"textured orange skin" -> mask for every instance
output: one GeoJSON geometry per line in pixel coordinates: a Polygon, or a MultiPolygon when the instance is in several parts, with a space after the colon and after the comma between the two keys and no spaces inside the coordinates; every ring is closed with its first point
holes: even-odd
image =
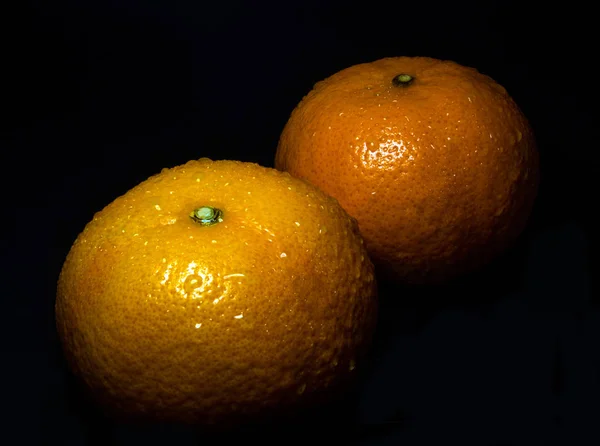
{"type": "Polygon", "coordinates": [[[164,171],[146,180],[96,214],[77,239],[67,257],[59,279],[56,304],[56,324],[69,364],[95,397],[115,414],[167,421],[206,424],[228,423],[269,410],[304,404],[324,390],[352,376],[371,339],[377,311],[375,274],[355,222],[334,199],[288,174],[249,163],[201,159],[164,171]],[[223,210],[223,221],[212,226],[201,226],[189,217],[190,212],[205,204],[223,210]]]}
{"type": "Polygon", "coordinates": [[[525,117],[503,87],[477,71],[452,62],[426,58],[397,57],[349,67],[318,83],[294,110],[281,135],[274,166],[312,183],[337,199],[347,212],[356,218],[373,260],[387,274],[399,282],[414,283],[438,282],[477,268],[488,262],[512,243],[524,228],[536,196],[539,180],[537,148],[532,131],[525,117]],[[395,86],[392,81],[398,74],[409,74],[415,79],[408,85],[395,86]]]}

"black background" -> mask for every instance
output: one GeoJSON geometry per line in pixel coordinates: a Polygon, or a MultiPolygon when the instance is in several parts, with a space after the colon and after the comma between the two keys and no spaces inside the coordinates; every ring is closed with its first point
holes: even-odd
{"type": "MultiPolygon", "coordinates": [[[[600,444],[600,314],[597,307],[598,221],[593,215],[598,205],[597,73],[593,68],[595,26],[592,11],[580,1],[555,7],[531,2],[393,2],[310,1],[285,3],[228,1],[205,5],[193,1],[67,0],[56,2],[20,2],[19,10],[0,13],[2,72],[1,95],[2,237],[3,302],[2,317],[4,423],[19,436],[7,444],[95,445],[100,444],[209,444],[223,440],[163,426],[124,426],[105,419],[81,398],[65,369],[53,325],[54,293],[58,274],[69,246],[94,213],[151,174],[194,158],[237,159],[272,166],[278,137],[293,107],[315,82],[349,65],[395,55],[422,55],[453,60],[476,67],[505,86],[531,121],[539,142],[542,164],[542,186],[529,227],[515,248],[483,271],[436,289],[402,290],[382,284],[381,320],[371,362],[356,390],[327,424],[331,437],[350,444],[471,444],[475,445],[600,444]]],[[[319,442],[309,423],[291,430],[319,442]]]]}

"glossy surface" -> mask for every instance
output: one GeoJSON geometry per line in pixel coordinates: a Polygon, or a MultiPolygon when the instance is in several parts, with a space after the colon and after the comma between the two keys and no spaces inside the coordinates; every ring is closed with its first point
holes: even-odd
{"type": "Polygon", "coordinates": [[[281,136],[275,163],[277,168],[309,181],[336,198],[348,212],[356,218],[373,259],[398,280],[410,282],[439,281],[478,267],[488,261],[501,251],[521,232],[529,215],[538,186],[538,156],[532,132],[524,116],[504,88],[477,71],[454,63],[425,58],[400,58],[385,59],[348,68],[317,84],[293,112],[281,136]],[[398,85],[398,74],[412,77],[408,85],[398,85]]]}
{"type": "Polygon", "coordinates": [[[116,411],[161,419],[208,423],[226,421],[242,415],[299,402],[353,374],[369,342],[376,318],[375,281],[372,266],[354,220],[333,200],[306,183],[280,172],[244,162],[199,160],[171,169],[148,179],[100,211],[78,237],[67,258],[60,277],[56,305],[57,325],[69,363],[97,398],[116,411]],[[222,210],[221,221],[206,227],[189,215],[202,206],[222,210]]]}

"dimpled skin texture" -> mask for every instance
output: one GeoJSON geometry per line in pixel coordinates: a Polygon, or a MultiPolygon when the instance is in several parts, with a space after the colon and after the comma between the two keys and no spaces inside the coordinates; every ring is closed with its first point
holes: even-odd
{"type": "Polygon", "coordinates": [[[74,372],[82,378],[94,397],[113,413],[160,420],[206,424],[225,423],[261,412],[308,402],[321,391],[353,375],[371,339],[377,310],[374,270],[355,222],[335,201],[312,186],[285,173],[249,163],[204,159],[166,170],[146,180],[96,214],[76,240],[67,257],[59,279],[56,304],[56,322],[66,356],[74,372]],[[189,217],[191,210],[206,205],[222,209],[222,222],[204,227],[189,217]]]}
{"type": "Polygon", "coordinates": [[[373,260],[381,269],[382,274],[405,283],[439,282],[476,268],[488,262],[513,242],[523,229],[529,216],[538,187],[538,155],[534,138],[527,120],[502,86],[475,70],[452,62],[426,58],[397,57],[349,67],[318,83],[294,110],[281,135],[275,161],[275,167],[307,180],[336,198],[349,214],[356,218],[373,260]],[[395,86],[392,81],[399,73],[413,76],[412,84],[395,86]]]}

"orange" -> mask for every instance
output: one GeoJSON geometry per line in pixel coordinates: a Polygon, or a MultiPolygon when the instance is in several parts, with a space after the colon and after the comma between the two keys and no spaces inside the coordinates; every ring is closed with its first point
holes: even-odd
{"type": "Polygon", "coordinates": [[[286,173],[249,163],[203,159],[163,171],[143,182],[98,212],[77,238],[68,255],[59,278],[56,303],[56,323],[68,362],[90,392],[113,415],[165,421],[205,424],[231,423],[276,411],[308,405],[355,374],[372,336],[377,309],[374,271],[355,223],[334,199],[286,173]]]}
{"type": "Polygon", "coordinates": [[[337,199],[347,212],[356,218],[372,258],[383,274],[405,283],[439,282],[475,269],[491,260],[510,245],[525,227],[538,187],[538,155],[533,134],[526,118],[504,88],[484,74],[453,62],[421,57],[397,57],[351,66],[316,84],[293,111],[281,135],[275,159],[275,167],[312,183],[337,199]]]}

